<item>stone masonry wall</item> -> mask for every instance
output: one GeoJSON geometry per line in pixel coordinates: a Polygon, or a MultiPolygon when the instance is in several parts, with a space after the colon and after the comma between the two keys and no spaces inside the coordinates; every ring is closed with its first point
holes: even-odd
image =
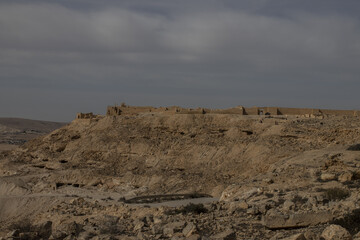
{"type": "MultiPolygon", "coordinates": [[[[227,114],[250,115],[332,115],[355,116],[360,116],[360,111],[354,110],[336,110],[322,109],[300,108],[293,108],[271,107],[257,107],[245,108],[241,106],[236,107],[227,109],[219,109],[197,108],[195,109],[178,107],[178,106],[165,107],[161,107],[157,108],[149,106],[130,106],[123,105],[119,106],[108,106],[106,116],[129,115],[136,115],[142,113],[152,113],[175,114],[227,114]]],[[[84,118],[88,118],[87,114],[84,118]]]]}

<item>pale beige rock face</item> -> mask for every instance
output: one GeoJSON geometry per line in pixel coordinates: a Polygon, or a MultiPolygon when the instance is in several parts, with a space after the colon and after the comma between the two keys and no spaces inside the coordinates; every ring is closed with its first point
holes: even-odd
{"type": "Polygon", "coordinates": [[[322,173],[320,179],[321,177],[321,180],[325,181],[329,181],[337,179],[336,178],[336,174],[332,173],[322,173]]]}
{"type": "Polygon", "coordinates": [[[300,234],[296,234],[286,238],[281,239],[283,240],[307,240],[307,239],[304,235],[303,233],[298,233],[300,234]]]}
{"type": "Polygon", "coordinates": [[[322,232],[321,237],[325,240],[351,240],[352,238],[349,232],[344,228],[338,225],[330,225],[322,232]]]}
{"type": "Polygon", "coordinates": [[[349,172],[344,172],[346,173],[342,173],[338,178],[338,181],[343,183],[348,182],[350,182],[353,178],[353,173],[349,172]]]}

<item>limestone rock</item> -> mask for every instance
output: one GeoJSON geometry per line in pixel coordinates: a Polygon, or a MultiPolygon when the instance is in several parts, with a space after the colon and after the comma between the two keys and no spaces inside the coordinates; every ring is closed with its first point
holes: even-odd
{"type": "Polygon", "coordinates": [[[338,225],[334,225],[334,224],[329,226],[322,232],[321,237],[325,240],[351,240],[352,238],[349,232],[344,228],[338,225]]]}
{"type": "Polygon", "coordinates": [[[239,207],[237,208],[244,209],[248,209],[249,207],[249,206],[245,201],[241,201],[237,206],[239,207]]]}
{"type": "Polygon", "coordinates": [[[18,237],[20,232],[18,231],[20,230],[14,230],[10,232],[6,235],[6,238],[18,237]]]}
{"type": "Polygon", "coordinates": [[[283,205],[283,209],[287,211],[292,209],[295,205],[294,202],[290,201],[291,200],[286,200],[283,205]]]}
{"type": "Polygon", "coordinates": [[[166,227],[163,229],[163,235],[168,236],[172,236],[174,234],[174,230],[172,228],[166,227]]]}
{"type": "Polygon", "coordinates": [[[79,224],[74,221],[70,223],[61,225],[56,228],[56,229],[52,234],[55,239],[60,238],[62,238],[69,235],[77,236],[82,230],[83,226],[80,224],[79,224]]]}
{"type": "Polygon", "coordinates": [[[286,238],[281,239],[283,240],[307,240],[304,235],[303,233],[300,233],[296,234],[286,238]]]}
{"type": "Polygon", "coordinates": [[[273,179],[269,178],[266,178],[262,180],[263,182],[267,184],[271,184],[274,183],[273,179]]]}
{"type": "Polygon", "coordinates": [[[335,180],[336,178],[336,174],[332,173],[323,173],[322,175],[321,173],[320,179],[323,181],[328,181],[335,180]]]}
{"type": "Polygon", "coordinates": [[[305,239],[308,240],[315,240],[319,239],[319,235],[321,234],[315,234],[313,231],[309,230],[305,232],[304,235],[305,239]]]}
{"type": "Polygon", "coordinates": [[[241,202],[235,201],[237,202],[231,202],[229,205],[228,209],[230,213],[231,213],[237,210],[242,209],[248,209],[249,207],[249,205],[244,201],[239,201],[241,202]]]}
{"type": "Polygon", "coordinates": [[[155,224],[151,226],[151,233],[155,235],[161,233],[161,231],[162,229],[160,224],[155,224]]]}
{"type": "Polygon", "coordinates": [[[166,224],[163,228],[163,234],[166,236],[171,236],[176,232],[180,232],[183,228],[185,224],[185,222],[184,221],[180,221],[178,222],[173,222],[166,224]]]}
{"type": "Polygon", "coordinates": [[[200,235],[196,234],[194,234],[186,238],[186,240],[198,240],[202,239],[200,235]]]}
{"type": "Polygon", "coordinates": [[[136,231],[139,231],[140,230],[144,227],[145,223],[142,221],[138,221],[134,222],[134,229],[132,230],[136,231]]]}
{"type": "Polygon", "coordinates": [[[330,221],[333,219],[333,215],[329,212],[320,212],[316,213],[312,212],[309,212],[305,213],[298,213],[290,215],[281,215],[265,216],[263,219],[263,225],[270,229],[282,229],[300,227],[306,227],[312,225],[316,225],[321,223],[325,223],[330,221]]]}
{"type": "Polygon", "coordinates": [[[342,173],[338,178],[338,181],[344,183],[344,182],[348,182],[352,180],[353,176],[354,175],[350,172],[344,172],[346,173],[342,173]]]}
{"type": "Polygon", "coordinates": [[[185,237],[189,237],[196,229],[196,227],[193,223],[189,222],[191,223],[187,223],[186,227],[182,230],[182,232],[185,237]]]}

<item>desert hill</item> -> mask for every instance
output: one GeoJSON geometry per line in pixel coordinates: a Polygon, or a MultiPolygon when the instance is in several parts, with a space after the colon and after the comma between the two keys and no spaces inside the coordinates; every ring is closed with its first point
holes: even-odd
{"type": "Polygon", "coordinates": [[[47,121],[34,120],[18,118],[0,118],[0,151],[5,150],[12,149],[24,143],[29,140],[48,133],[65,125],[66,123],[53,122],[47,121]]]}
{"type": "Polygon", "coordinates": [[[35,120],[19,118],[0,118],[0,123],[2,126],[10,128],[19,130],[28,131],[48,132],[52,131],[65,125],[66,123],[55,122],[47,121],[35,120]]]}
{"type": "Polygon", "coordinates": [[[298,234],[303,239],[319,239],[331,222],[346,227],[345,233],[354,235],[360,230],[351,221],[359,205],[360,154],[358,144],[360,140],[360,122],[357,116],[252,115],[230,114],[204,114],[201,110],[199,114],[165,114],[161,112],[140,112],[105,116],[83,115],[69,124],[48,134],[27,142],[18,149],[3,153],[0,158],[0,221],[4,234],[25,219],[30,219],[33,224],[32,234],[61,239],[71,236],[88,239],[95,236],[112,237],[116,239],[202,239],[281,239],[298,234]],[[184,207],[168,207],[163,204],[152,205],[151,199],[162,199],[178,198],[207,196],[212,202],[189,209],[184,207]],[[147,200],[146,206],[133,203],[138,199],[147,200]]]}

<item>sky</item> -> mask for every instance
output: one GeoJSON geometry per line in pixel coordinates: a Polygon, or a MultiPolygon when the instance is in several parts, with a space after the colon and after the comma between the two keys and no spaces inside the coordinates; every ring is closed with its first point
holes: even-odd
{"type": "Polygon", "coordinates": [[[0,117],[17,117],[56,121],[71,121],[78,112],[92,112],[105,115],[106,106],[123,103],[130,105],[226,108],[241,105],[247,107],[258,106],[302,107],[340,109],[360,109],[360,1],[356,0],[220,0],[47,0],[0,0],[0,117]]]}

